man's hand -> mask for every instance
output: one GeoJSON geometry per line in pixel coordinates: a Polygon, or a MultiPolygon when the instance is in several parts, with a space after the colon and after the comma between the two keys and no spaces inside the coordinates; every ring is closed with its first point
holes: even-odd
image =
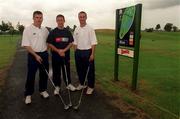
{"type": "Polygon", "coordinates": [[[90,62],[94,60],[94,56],[95,55],[91,54],[89,60],[90,62]]]}
{"type": "Polygon", "coordinates": [[[30,47],[32,46],[25,46],[25,47],[29,53],[35,57],[35,60],[41,64],[43,60],[42,59],[39,55],[35,53],[35,51],[30,47]]]}
{"type": "Polygon", "coordinates": [[[65,50],[61,49],[60,50],[59,48],[58,53],[61,57],[65,57],[65,50]]]}
{"type": "Polygon", "coordinates": [[[91,46],[92,50],[89,60],[90,62],[94,60],[94,55],[95,57],[94,53],[95,55],[95,45],[93,45],[91,46]]]}
{"type": "Polygon", "coordinates": [[[37,61],[41,64],[43,60],[42,59],[39,55],[36,55],[35,57],[36,61],[37,61]]]}

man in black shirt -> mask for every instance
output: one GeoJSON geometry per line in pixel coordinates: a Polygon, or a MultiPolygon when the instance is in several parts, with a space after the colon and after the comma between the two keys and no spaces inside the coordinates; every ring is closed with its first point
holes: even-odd
{"type": "Polygon", "coordinates": [[[61,71],[62,69],[63,77],[63,78],[68,89],[72,90],[70,91],[74,91],[77,89],[71,84],[70,69],[70,49],[72,46],[72,42],[74,41],[73,37],[71,33],[68,29],[64,28],[65,19],[63,15],[59,14],[61,15],[57,15],[56,20],[58,26],[50,32],[50,33],[47,40],[48,45],[51,49],[52,57],[52,61],[53,77],[53,81],[56,87],[54,91],[54,95],[58,95],[59,93],[61,82],[61,71]],[[67,81],[66,83],[66,78],[64,66],[64,62],[67,70],[68,83],[67,81]]]}

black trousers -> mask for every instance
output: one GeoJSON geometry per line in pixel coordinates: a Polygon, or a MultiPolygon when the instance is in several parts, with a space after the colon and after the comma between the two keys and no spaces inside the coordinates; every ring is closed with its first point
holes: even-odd
{"type": "Polygon", "coordinates": [[[55,85],[55,86],[59,86],[60,88],[61,84],[61,79],[62,81],[61,76],[61,70],[63,74],[63,78],[66,86],[71,83],[70,68],[70,58],[69,54],[64,57],[62,57],[55,53],[52,53],[52,63],[53,77],[53,81],[55,85]],[[66,81],[65,68],[66,67],[67,76],[68,80],[68,82],[66,81]],[[64,65],[65,63],[65,67],[64,65]]]}
{"type": "Polygon", "coordinates": [[[80,83],[82,85],[84,84],[85,78],[87,71],[89,65],[90,67],[88,75],[88,85],[90,88],[94,88],[95,82],[95,68],[94,61],[89,62],[89,59],[92,51],[91,49],[87,50],[78,50],[78,48],[75,52],[75,57],[76,67],[80,83]]]}
{"type": "MultiPolygon", "coordinates": [[[[34,91],[34,86],[36,73],[39,68],[39,91],[41,92],[46,90],[47,88],[47,83],[48,77],[44,69],[41,64],[40,64],[35,60],[34,56],[29,53],[28,54],[28,62],[27,66],[28,64],[27,68],[28,66],[27,78],[25,86],[25,96],[30,95],[32,95],[34,91]]],[[[42,63],[45,67],[48,72],[49,70],[48,54],[48,52],[46,51],[44,52],[37,52],[37,53],[42,59],[43,60],[42,63]]]]}

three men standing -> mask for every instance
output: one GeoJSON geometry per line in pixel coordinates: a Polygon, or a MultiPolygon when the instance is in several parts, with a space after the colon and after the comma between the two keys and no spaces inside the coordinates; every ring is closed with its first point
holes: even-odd
{"type": "Polygon", "coordinates": [[[48,72],[49,68],[48,56],[47,47],[47,43],[49,48],[51,48],[52,58],[53,80],[56,87],[54,91],[54,95],[58,95],[60,90],[61,80],[61,69],[63,74],[63,78],[68,89],[72,91],[79,90],[86,87],[83,86],[85,80],[85,76],[89,66],[88,79],[88,86],[86,94],[92,94],[94,89],[95,79],[95,68],[94,64],[95,48],[96,44],[97,46],[97,41],[94,29],[89,26],[86,22],[87,18],[87,14],[82,10],[78,15],[80,26],[75,29],[74,34],[74,39],[70,31],[64,28],[65,19],[63,15],[57,15],[56,20],[58,26],[49,33],[46,28],[41,26],[43,19],[43,14],[39,11],[35,11],[33,14],[33,24],[25,28],[23,34],[22,43],[21,45],[27,49],[28,53],[28,62],[27,67],[28,67],[26,84],[25,85],[25,104],[31,104],[31,97],[34,91],[35,76],[38,68],[39,70],[39,87],[40,95],[44,98],[50,97],[46,90],[47,88],[47,82],[48,76],[43,68],[45,67],[48,72]],[[71,83],[70,68],[70,49],[74,43],[76,67],[80,83],[76,89],[71,83]],[[66,73],[67,73],[68,83],[66,80],[66,73]]]}

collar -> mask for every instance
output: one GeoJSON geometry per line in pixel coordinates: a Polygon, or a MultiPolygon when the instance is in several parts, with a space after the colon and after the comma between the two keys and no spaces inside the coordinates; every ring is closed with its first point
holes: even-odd
{"type": "Polygon", "coordinates": [[[34,28],[38,29],[42,29],[42,25],[40,28],[36,26],[32,23],[31,27],[32,26],[34,28]]]}
{"type": "Polygon", "coordinates": [[[78,27],[82,28],[85,28],[89,25],[86,24],[86,25],[82,27],[80,26],[78,27]]]}

